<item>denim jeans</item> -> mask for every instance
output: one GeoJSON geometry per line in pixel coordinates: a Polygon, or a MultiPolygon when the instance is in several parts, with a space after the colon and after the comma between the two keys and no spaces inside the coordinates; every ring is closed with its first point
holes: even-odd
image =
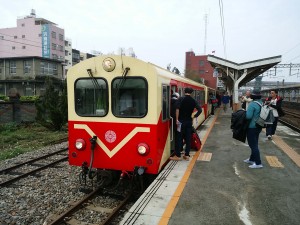
{"type": "Polygon", "coordinates": [[[275,120],[274,120],[273,124],[267,125],[266,130],[266,136],[270,135],[274,135],[276,130],[278,121],[278,117],[274,117],[275,120]]]}
{"type": "Polygon", "coordinates": [[[258,146],[259,135],[261,131],[261,128],[248,128],[247,131],[247,138],[248,144],[251,149],[251,154],[249,160],[251,161],[253,161],[257,164],[255,165],[259,165],[261,164],[260,153],[258,146]]]}
{"type": "Polygon", "coordinates": [[[182,125],[181,126],[181,132],[178,132],[177,140],[177,143],[175,147],[175,152],[176,156],[181,157],[181,155],[180,153],[183,147],[183,140],[185,140],[186,147],[185,150],[185,155],[188,156],[189,156],[190,151],[191,147],[192,129],[192,121],[181,121],[182,125]]]}

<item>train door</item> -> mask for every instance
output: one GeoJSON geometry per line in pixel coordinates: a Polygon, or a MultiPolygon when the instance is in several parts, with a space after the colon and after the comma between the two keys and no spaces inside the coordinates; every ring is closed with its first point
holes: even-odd
{"type": "MultiPolygon", "coordinates": [[[[170,116],[170,105],[171,95],[170,97],[171,90],[169,85],[163,85],[162,88],[162,122],[164,125],[164,127],[172,127],[171,124],[171,120],[172,120],[170,116]]],[[[169,138],[166,142],[166,149],[170,149],[170,141],[169,138]]],[[[173,134],[171,130],[170,135],[170,139],[172,140],[173,138],[173,134]]],[[[168,131],[169,133],[169,129],[167,129],[168,131]]]]}

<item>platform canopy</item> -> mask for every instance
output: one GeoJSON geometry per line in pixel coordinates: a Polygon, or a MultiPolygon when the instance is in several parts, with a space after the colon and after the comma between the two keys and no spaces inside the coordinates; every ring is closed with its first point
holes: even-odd
{"type": "Polygon", "coordinates": [[[260,75],[271,68],[277,64],[281,62],[281,55],[267,58],[260,59],[252,61],[241,63],[237,63],[221,58],[217,57],[213,55],[208,55],[207,59],[210,63],[214,70],[215,75],[225,84],[229,92],[231,92],[233,96],[233,103],[235,104],[239,103],[238,94],[238,90],[239,88],[260,75]]]}

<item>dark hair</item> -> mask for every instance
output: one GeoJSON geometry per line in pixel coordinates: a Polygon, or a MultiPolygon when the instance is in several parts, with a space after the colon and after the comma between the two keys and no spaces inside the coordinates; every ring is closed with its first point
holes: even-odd
{"type": "Polygon", "coordinates": [[[250,95],[251,99],[256,100],[257,99],[261,99],[263,97],[260,95],[251,95],[251,97],[250,95]]]}
{"type": "Polygon", "coordinates": [[[273,91],[276,93],[274,94],[278,94],[278,90],[276,89],[271,89],[270,92],[273,91]]]}
{"type": "Polygon", "coordinates": [[[250,96],[251,98],[251,99],[255,100],[256,99],[261,99],[262,95],[261,97],[261,92],[259,91],[253,91],[250,96]]]}
{"type": "Polygon", "coordinates": [[[185,93],[189,93],[189,94],[193,93],[193,88],[189,87],[186,87],[184,91],[185,93]]]}

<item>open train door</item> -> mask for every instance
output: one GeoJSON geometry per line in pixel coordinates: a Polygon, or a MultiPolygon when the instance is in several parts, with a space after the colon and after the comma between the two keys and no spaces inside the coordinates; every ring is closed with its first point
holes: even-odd
{"type": "Polygon", "coordinates": [[[168,127],[170,128],[169,133],[170,135],[167,136],[167,139],[165,148],[167,149],[171,149],[171,141],[176,138],[175,137],[172,131],[172,123],[173,119],[170,114],[171,100],[171,93],[170,86],[165,84],[163,84],[162,87],[162,123],[164,124],[163,127],[168,127]]]}

